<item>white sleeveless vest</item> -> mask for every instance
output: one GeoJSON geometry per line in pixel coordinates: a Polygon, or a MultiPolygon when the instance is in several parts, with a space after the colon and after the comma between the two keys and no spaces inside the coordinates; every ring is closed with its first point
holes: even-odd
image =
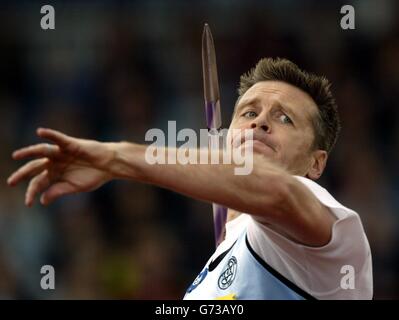
{"type": "Polygon", "coordinates": [[[316,299],[285,278],[272,268],[257,255],[248,242],[246,227],[231,247],[226,250],[213,260],[208,262],[204,268],[187,290],[184,299],[191,300],[226,299],[276,300],[293,300],[316,299]]]}

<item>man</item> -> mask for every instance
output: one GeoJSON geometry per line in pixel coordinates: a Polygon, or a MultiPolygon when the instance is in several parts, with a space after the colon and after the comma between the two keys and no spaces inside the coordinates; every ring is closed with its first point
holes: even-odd
{"type": "MultiPolygon", "coordinates": [[[[336,104],[331,93],[329,80],[300,70],[294,63],[284,59],[262,59],[253,70],[241,77],[239,93],[230,128],[253,131],[253,169],[250,175],[233,175],[234,164],[187,164],[150,165],[145,160],[146,146],[126,142],[108,143],[74,138],[53,130],[39,128],[36,134],[51,141],[55,144],[37,144],[13,152],[14,159],[35,158],[13,173],[8,180],[9,185],[14,185],[23,180],[32,177],[26,192],[26,205],[31,206],[37,194],[41,194],[40,201],[45,206],[63,195],[94,190],[112,179],[129,179],[170,189],[200,200],[218,203],[229,208],[225,238],[186,293],[185,299],[372,299],[372,269],[370,248],[358,214],[340,204],[323,188],[313,181],[321,176],[325,168],[328,156],[336,141],[340,127],[336,104]]],[[[230,142],[234,148],[243,150],[250,143],[238,135],[231,134],[230,142]]]]}

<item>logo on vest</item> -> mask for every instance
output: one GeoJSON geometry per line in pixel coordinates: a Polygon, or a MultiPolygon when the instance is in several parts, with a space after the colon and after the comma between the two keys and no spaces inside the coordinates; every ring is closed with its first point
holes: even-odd
{"type": "Polygon", "coordinates": [[[196,278],[192,284],[190,286],[187,291],[187,293],[189,293],[191,292],[204,280],[208,273],[208,269],[206,267],[196,278]]]}
{"type": "Polygon", "coordinates": [[[228,288],[233,282],[235,278],[237,270],[237,260],[233,255],[228,261],[226,266],[223,270],[218,280],[218,285],[220,289],[224,290],[228,288]]]}

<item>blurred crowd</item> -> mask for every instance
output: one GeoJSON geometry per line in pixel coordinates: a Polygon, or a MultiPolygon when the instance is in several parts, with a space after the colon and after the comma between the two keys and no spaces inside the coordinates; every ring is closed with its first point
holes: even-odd
{"type": "Polygon", "coordinates": [[[11,159],[13,149],[41,141],[34,133],[38,125],[53,128],[74,136],[105,141],[125,140],[144,143],[145,132],[151,128],[167,129],[167,120],[177,120],[177,128],[205,128],[201,59],[201,35],[204,22],[210,23],[216,46],[224,126],[228,126],[235,100],[239,77],[264,56],[289,58],[306,70],[325,75],[332,81],[340,112],[343,129],[320,184],[329,190],[337,200],[360,214],[372,249],[375,299],[399,299],[399,255],[394,245],[398,243],[399,219],[399,7],[394,0],[330,1],[256,1],[252,0],[212,1],[52,1],[56,14],[56,30],[40,29],[40,1],[0,2],[0,178],[0,298],[69,299],[111,298],[144,299],[180,299],[214,250],[211,206],[160,188],[123,181],[112,182],[92,193],[66,197],[45,208],[37,203],[30,210],[23,205],[26,183],[14,188],[6,187],[6,177],[21,164],[11,159]],[[340,7],[345,4],[353,4],[356,14],[356,30],[342,30],[340,7]],[[42,265],[53,265],[56,276],[56,290],[42,290],[40,285],[42,265]]]}

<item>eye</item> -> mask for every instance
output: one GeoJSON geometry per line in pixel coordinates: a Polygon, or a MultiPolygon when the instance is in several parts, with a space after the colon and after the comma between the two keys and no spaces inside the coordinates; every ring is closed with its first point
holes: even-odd
{"type": "Polygon", "coordinates": [[[249,111],[245,112],[242,116],[248,118],[253,118],[257,116],[257,113],[253,111],[249,111]]]}
{"type": "Polygon", "coordinates": [[[286,124],[293,124],[292,120],[286,115],[285,114],[281,114],[279,117],[279,121],[280,119],[281,123],[286,124]]]}

